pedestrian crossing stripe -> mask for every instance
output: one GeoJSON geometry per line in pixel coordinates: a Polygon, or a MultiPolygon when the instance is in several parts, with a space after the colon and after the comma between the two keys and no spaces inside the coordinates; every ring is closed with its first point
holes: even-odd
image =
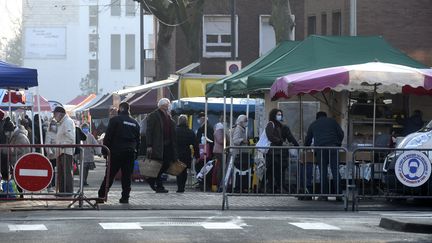
{"type": "Polygon", "coordinates": [[[229,222],[219,222],[221,223],[215,222],[205,222],[207,223],[202,223],[202,227],[203,227],[206,229],[242,229],[242,227],[236,224],[229,222]]]}
{"type": "Polygon", "coordinates": [[[40,224],[26,225],[20,224],[22,225],[8,225],[9,230],[12,231],[44,231],[48,229],[44,226],[46,225],[40,224]]]}
{"type": "Polygon", "coordinates": [[[106,230],[118,230],[139,229],[143,229],[143,227],[171,227],[175,226],[192,227],[200,226],[206,229],[243,229],[242,227],[232,222],[175,222],[162,222],[144,223],[140,223],[134,222],[136,223],[98,223],[102,228],[106,230]]]}
{"type": "Polygon", "coordinates": [[[108,230],[113,230],[120,229],[118,230],[136,229],[142,229],[142,227],[138,224],[140,223],[99,223],[99,224],[103,229],[108,230]]]}
{"type": "Polygon", "coordinates": [[[290,223],[290,224],[303,229],[308,230],[340,230],[340,228],[338,227],[323,223],[290,223]]]}

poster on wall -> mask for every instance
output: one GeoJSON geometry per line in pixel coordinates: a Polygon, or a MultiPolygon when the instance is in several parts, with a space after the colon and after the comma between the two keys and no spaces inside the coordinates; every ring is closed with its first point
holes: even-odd
{"type": "Polygon", "coordinates": [[[62,59],[66,58],[66,27],[46,28],[40,28],[26,27],[24,33],[24,58],[29,59],[62,59]]]}

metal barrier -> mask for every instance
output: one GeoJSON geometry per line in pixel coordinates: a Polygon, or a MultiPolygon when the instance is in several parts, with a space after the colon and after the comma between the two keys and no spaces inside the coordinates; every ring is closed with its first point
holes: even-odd
{"type": "Polygon", "coordinates": [[[359,148],[352,152],[353,169],[351,175],[353,182],[355,193],[352,203],[352,210],[358,210],[359,199],[374,198],[383,198],[387,200],[402,199],[432,199],[432,179],[430,178],[431,170],[432,148],[411,149],[371,148],[359,148]]]}
{"type": "Polygon", "coordinates": [[[97,197],[86,197],[84,187],[84,171],[83,152],[75,153],[76,148],[80,150],[87,148],[99,148],[104,149],[107,153],[106,162],[107,170],[106,184],[108,188],[109,173],[111,165],[111,159],[110,151],[106,146],[102,145],[62,144],[63,145],[5,145],[1,144],[0,147],[1,154],[0,159],[0,163],[2,178],[7,190],[0,192],[0,200],[6,201],[11,200],[27,200],[50,201],[73,201],[67,206],[70,207],[78,202],[79,209],[83,207],[83,203],[87,202],[92,208],[98,208],[97,202],[101,200],[107,201],[107,192],[103,198],[97,197]],[[74,186],[73,175],[72,175],[73,163],[79,164],[78,173],[79,182],[78,186],[74,186]],[[53,191],[47,189],[46,182],[40,182],[51,177],[51,172],[56,186],[53,191]],[[48,158],[45,159],[41,153],[42,149],[45,154],[52,153],[54,159],[49,160],[48,158]],[[41,189],[26,189],[27,187],[38,188],[37,184],[42,184],[41,189]],[[18,191],[11,193],[9,187],[15,187],[18,191]],[[18,186],[17,178],[21,181],[23,189],[18,186]],[[59,173],[62,173],[63,182],[60,180],[59,173]],[[71,153],[71,149],[74,155],[64,155],[71,153]],[[69,172],[73,177],[66,176],[69,172]],[[46,167],[46,160],[50,162],[46,167]],[[56,166],[52,165],[56,162],[56,166]]]}
{"type": "Polygon", "coordinates": [[[347,149],[340,147],[336,147],[272,146],[267,148],[251,146],[233,146],[227,148],[225,151],[229,156],[227,167],[223,174],[223,193],[222,210],[229,209],[228,196],[289,196],[298,197],[299,200],[312,200],[315,196],[319,200],[328,200],[328,197],[335,197],[337,201],[344,201],[344,209],[347,210],[349,202],[350,188],[348,177],[343,173],[339,173],[340,169],[344,167],[348,171],[347,167],[353,166],[347,162],[347,149]]]}

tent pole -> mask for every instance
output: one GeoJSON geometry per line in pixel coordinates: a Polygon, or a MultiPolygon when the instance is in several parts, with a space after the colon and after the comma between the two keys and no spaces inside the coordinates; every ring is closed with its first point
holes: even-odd
{"type": "Polygon", "coordinates": [[[373,133],[372,140],[373,138],[372,144],[374,148],[375,145],[375,135],[376,123],[375,125],[376,121],[376,98],[377,88],[377,84],[374,84],[374,89],[373,98],[374,102],[373,109],[373,133]]]}
{"type": "MultiPolygon", "coordinates": [[[[37,99],[38,115],[39,119],[38,117],[39,123],[39,130],[40,132],[39,131],[40,141],[42,145],[43,143],[43,133],[42,128],[41,117],[40,100],[39,88],[38,86],[36,87],[37,99]]],[[[44,150],[42,149],[40,150],[43,155],[44,155],[44,150]]]]}
{"type": "Polygon", "coordinates": [[[222,182],[223,196],[223,200],[222,211],[225,207],[226,188],[226,187],[224,183],[225,179],[224,181],[226,170],[226,152],[225,154],[226,146],[226,133],[227,129],[226,124],[226,96],[224,96],[223,115],[223,142],[222,161],[222,182]]]}
{"type": "MultiPolygon", "coordinates": [[[[230,102],[231,102],[230,107],[230,127],[232,130],[233,124],[233,98],[231,95],[230,102]]],[[[232,144],[232,132],[230,132],[230,146],[234,146],[234,144],[232,144]]]]}
{"type": "Polygon", "coordinates": [[[9,105],[8,103],[9,107],[9,115],[12,121],[13,121],[12,118],[11,102],[11,91],[12,90],[8,89],[9,103],[8,101],[9,105]]]}
{"type": "MultiPolygon", "coordinates": [[[[35,131],[34,133],[35,129],[35,121],[33,118],[32,127],[32,139],[31,137],[32,141],[31,140],[32,144],[35,144],[35,131]]],[[[34,118],[34,111],[32,106],[31,113],[31,117],[34,118]]],[[[33,153],[34,152],[34,148],[32,148],[33,153]]]]}
{"type": "MultiPolygon", "coordinates": [[[[205,141],[204,144],[204,167],[206,166],[207,160],[207,153],[206,155],[207,149],[207,136],[208,118],[208,99],[209,98],[205,97],[205,113],[204,130],[205,141]]],[[[207,187],[206,176],[204,176],[204,186],[203,191],[206,192],[207,187]]]]}
{"type": "Polygon", "coordinates": [[[303,114],[303,108],[302,99],[302,95],[300,95],[298,96],[299,100],[300,118],[299,126],[300,132],[299,136],[300,142],[301,144],[304,141],[303,136],[304,136],[303,131],[303,121],[304,123],[303,114]]]}
{"type": "MultiPolygon", "coordinates": [[[[247,94],[247,101],[246,112],[246,116],[248,119],[249,122],[249,106],[250,96],[251,95],[247,94]]],[[[246,126],[246,139],[248,139],[249,126],[246,126]]]]}

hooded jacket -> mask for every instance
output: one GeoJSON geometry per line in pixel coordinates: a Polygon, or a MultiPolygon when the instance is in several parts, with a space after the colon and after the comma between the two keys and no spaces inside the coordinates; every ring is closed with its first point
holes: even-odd
{"type": "MultiPolygon", "coordinates": [[[[9,139],[9,144],[14,145],[30,145],[30,142],[27,136],[28,135],[28,131],[26,130],[24,126],[20,125],[19,124],[12,134],[10,140],[9,139]]],[[[22,147],[20,148],[11,148],[10,161],[13,166],[19,158],[26,154],[30,152],[30,147],[22,147]]]]}

